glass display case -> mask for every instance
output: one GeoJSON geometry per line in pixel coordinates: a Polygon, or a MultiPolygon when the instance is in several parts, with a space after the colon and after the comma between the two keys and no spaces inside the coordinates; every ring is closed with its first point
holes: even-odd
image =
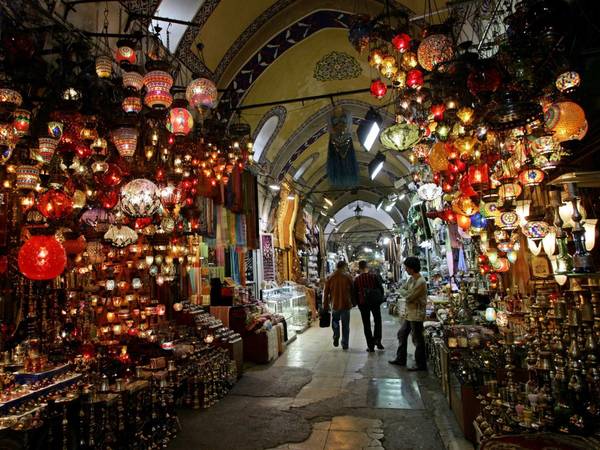
{"type": "Polygon", "coordinates": [[[275,288],[262,290],[262,299],[271,313],[281,314],[285,318],[288,330],[288,339],[297,333],[300,333],[306,329],[308,325],[308,307],[304,287],[290,284],[275,288]]]}

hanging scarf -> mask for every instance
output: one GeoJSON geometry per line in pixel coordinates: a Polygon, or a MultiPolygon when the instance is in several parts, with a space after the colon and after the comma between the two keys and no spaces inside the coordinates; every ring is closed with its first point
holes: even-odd
{"type": "Polygon", "coordinates": [[[328,179],[332,186],[341,187],[352,187],[358,184],[359,169],[352,140],[352,118],[350,114],[345,111],[340,107],[336,107],[329,119],[329,130],[330,136],[328,148],[327,171],[328,179]]]}

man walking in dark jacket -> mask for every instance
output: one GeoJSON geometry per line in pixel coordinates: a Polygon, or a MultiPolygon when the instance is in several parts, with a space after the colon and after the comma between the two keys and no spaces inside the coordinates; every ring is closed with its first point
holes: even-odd
{"type": "Polygon", "coordinates": [[[384,348],[381,342],[382,336],[382,321],[381,317],[380,306],[384,298],[384,291],[381,279],[378,275],[369,272],[368,263],[364,260],[359,262],[359,268],[360,274],[355,278],[353,286],[354,301],[358,305],[361,315],[368,352],[373,352],[375,347],[379,349],[383,350],[384,348]],[[371,329],[371,314],[373,315],[374,323],[374,335],[371,329]]]}

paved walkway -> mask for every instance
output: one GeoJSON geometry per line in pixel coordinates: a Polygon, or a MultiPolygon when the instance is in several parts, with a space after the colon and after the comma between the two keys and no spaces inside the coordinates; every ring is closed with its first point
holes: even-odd
{"type": "MultiPolygon", "coordinates": [[[[351,317],[350,349],[346,351],[332,346],[331,330],[313,327],[299,336],[274,363],[266,366],[257,366],[247,371],[229,395],[212,408],[204,411],[181,411],[182,431],[169,447],[175,449],[229,450],[288,449],[322,450],[357,449],[411,449],[440,450],[446,448],[462,450],[473,448],[463,438],[434,378],[426,373],[414,373],[387,363],[394,357],[397,344],[395,334],[400,324],[383,310],[384,351],[367,354],[359,312],[353,309],[351,317]]],[[[409,355],[409,366],[414,363],[409,355]]]]}

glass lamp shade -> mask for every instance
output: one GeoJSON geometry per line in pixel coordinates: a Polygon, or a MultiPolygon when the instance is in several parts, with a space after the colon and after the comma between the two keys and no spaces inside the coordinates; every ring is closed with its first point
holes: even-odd
{"type": "Polygon", "coordinates": [[[111,138],[117,150],[122,157],[132,157],[135,153],[137,145],[138,135],[138,130],[134,128],[122,127],[115,130],[111,133],[111,138]]]}
{"type": "Polygon", "coordinates": [[[529,251],[535,256],[539,256],[541,252],[543,243],[539,241],[534,240],[530,238],[527,238],[527,242],[529,251]]]}
{"type": "MultiPolygon", "coordinates": [[[[573,206],[571,201],[568,201],[563,204],[559,206],[559,214],[561,219],[563,223],[562,228],[572,228],[574,224],[572,217],[573,213],[573,206]]],[[[585,221],[587,217],[587,213],[581,203],[581,200],[577,199],[577,208],[579,212],[582,217],[582,221],[585,221]]]]}
{"type": "Polygon", "coordinates": [[[495,271],[500,273],[507,272],[510,270],[510,263],[508,259],[504,257],[500,258],[498,258],[496,262],[492,263],[492,267],[495,271]]]}
{"type": "Polygon", "coordinates": [[[587,129],[587,123],[584,110],[576,103],[568,101],[552,103],[549,108],[545,111],[544,119],[546,128],[552,132],[554,140],[559,143],[564,141],[576,139],[581,140],[585,136],[587,129]]]}
{"type": "Polygon", "coordinates": [[[461,196],[452,201],[452,208],[455,213],[464,215],[469,216],[473,215],[479,211],[478,205],[472,201],[469,197],[465,196],[461,196]]]}
{"type": "Polygon", "coordinates": [[[407,75],[405,71],[398,71],[392,79],[392,84],[395,88],[400,89],[401,89],[405,88],[407,75]]]}
{"type": "Polygon", "coordinates": [[[40,170],[37,166],[27,165],[19,165],[16,169],[16,188],[24,190],[31,190],[35,189],[37,185],[40,181],[39,174],[40,176],[40,170]]]}
{"type": "Polygon", "coordinates": [[[498,194],[501,199],[507,200],[514,199],[520,196],[522,192],[522,188],[521,185],[515,182],[508,182],[502,184],[498,189],[498,194]]]}
{"type": "Polygon", "coordinates": [[[35,154],[35,159],[45,164],[49,164],[53,157],[55,152],[58,145],[58,140],[51,138],[42,137],[38,139],[38,148],[35,154]]]}
{"type": "Polygon", "coordinates": [[[429,156],[431,149],[432,148],[428,145],[423,143],[419,143],[414,146],[412,150],[415,157],[420,160],[424,160],[429,156]]]}
{"type": "Polygon", "coordinates": [[[86,249],[87,257],[90,264],[100,264],[104,262],[105,258],[103,247],[103,243],[96,241],[87,242],[86,249]]]}
{"type": "Polygon", "coordinates": [[[13,127],[14,127],[16,133],[20,138],[28,134],[31,122],[31,111],[24,109],[17,109],[14,113],[13,127]]]}
{"type": "Polygon", "coordinates": [[[490,322],[494,322],[496,319],[496,312],[495,308],[491,307],[487,307],[489,308],[486,308],[485,315],[486,321],[490,322]]]}
{"type": "Polygon", "coordinates": [[[489,184],[489,172],[487,164],[483,163],[478,165],[473,165],[468,168],[468,179],[470,184],[474,186],[485,185],[489,184]]]}
{"type": "Polygon", "coordinates": [[[102,138],[103,137],[99,137],[93,141],[90,145],[90,149],[95,152],[97,153],[101,153],[102,154],[106,150],[108,145],[106,139],[102,138]]]}
{"type": "Polygon", "coordinates": [[[123,178],[123,173],[117,164],[109,163],[105,171],[97,173],[95,177],[97,182],[101,185],[109,187],[113,187],[119,185],[123,178]]]}
{"type": "Polygon", "coordinates": [[[418,142],[419,138],[419,128],[417,125],[402,123],[404,124],[395,124],[385,129],[380,135],[380,142],[385,148],[397,151],[404,151],[410,148],[418,142]]]}
{"type": "Polygon", "coordinates": [[[21,106],[23,100],[21,94],[17,91],[12,89],[6,88],[0,88],[0,107],[11,110],[17,108],[21,106]]]}
{"type": "Polygon", "coordinates": [[[410,36],[404,33],[399,33],[392,38],[392,44],[396,50],[402,53],[410,49],[410,43],[411,39],[410,36]]]}
{"type": "Polygon", "coordinates": [[[576,89],[580,85],[581,81],[580,75],[574,71],[568,71],[559,75],[556,80],[555,84],[557,89],[561,92],[566,93],[571,92],[576,89]]]}
{"type": "Polygon", "coordinates": [[[444,143],[440,142],[436,142],[432,147],[429,156],[429,164],[434,172],[442,172],[448,169],[449,161],[448,163],[448,158],[444,143]]]}
{"type": "Polygon", "coordinates": [[[101,208],[94,208],[86,211],[82,214],[79,220],[81,223],[93,228],[97,229],[100,231],[105,231],[108,229],[108,225],[113,224],[115,219],[113,214],[105,209],[101,208]]]}
{"type": "Polygon", "coordinates": [[[417,55],[413,52],[408,51],[403,54],[401,59],[400,62],[403,68],[404,69],[408,71],[417,67],[418,65],[418,60],[417,55]]]}
{"type": "Polygon", "coordinates": [[[168,184],[160,189],[159,195],[162,203],[165,208],[172,208],[181,202],[184,196],[184,192],[177,186],[173,184],[168,184]]]}
{"type": "Polygon", "coordinates": [[[486,253],[487,256],[489,261],[492,265],[496,263],[498,259],[498,253],[497,249],[493,248],[489,248],[486,253]]]}
{"type": "Polygon", "coordinates": [[[47,123],[48,136],[55,139],[59,139],[61,138],[63,133],[64,127],[63,123],[58,121],[51,121],[47,123]]]}
{"type": "Polygon", "coordinates": [[[30,237],[23,245],[20,249],[18,255],[18,266],[21,273],[26,277],[32,280],[50,280],[55,278],[61,274],[66,267],[67,259],[65,250],[62,244],[53,236],[48,236],[40,235],[30,237]]]}
{"type": "Polygon", "coordinates": [[[421,199],[427,201],[433,201],[442,196],[442,191],[441,187],[434,183],[426,183],[418,188],[418,194],[421,199]]]}
{"type": "Polygon", "coordinates": [[[398,71],[398,67],[396,63],[396,58],[390,55],[385,57],[380,67],[380,71],[381,75],[387,78],[393,78],[398,71]]]}
{"type": "Polygon", "coordinates": [[[457,223],[459,227],[466,231],[467,230],[471,227],[471,221],[470,217],[465,215],[459,214],[457,214],[456,219],[457,223]]]}
{"type": "Polygon", "coordinates": [[[454,51],[452,41],[450,38],[442,34],[434,34],[424,38],[417,50],[418,61],[423,68],[429,71],[433,71],[435,69],[441,64],[451,61],[454,56],[454,51]]]}
{"type": "Polygon", "coordinates": [[[375,79],[377,80],[373,80],[370,86],[370,91],[372,96],[378,99],[382,98],[386,95],[387,91],[387,87],[385,83],[381,80],[379,79],[375,79]]]}
{"type": "Polygon", "coordinates": [[[199,78],[190,82],[186,90],[186,98],[191,106],[198,109],[211,109],[216,106],[218,95],[217,87],[211,80],[204,78],[199,78]]]}
{"type": "Polygon", "coordinates": [[[59,190],[52,189],[47,191],[39,197],[37,204],[37,208],[42,215],[47,219],[56,220],[64,218],[71,214],[73,210],[73,200],[66,194],[59,190]]]}
{"type": "Polygon", "coordinates": [[[12,151],[16,147],[19,137],[12,123],[7,123],[5,124],[0,124],[0,150],[4,150],[7,149],[12,151]]]}
{"type": "Polygon", "coordinates": [[[505,230],[500,229],[496,229],[493,233],[495,241],[500,242],[507,241],[509,238],[508,232],[505,230]]]}
{"type": "Polygon", "coordinates": [[[543,247],[544,251],[548,256],[553,255],[556,249],[556,235],[555,231],[550,231],[542,240],[543,247]]]}
{"type": "Polygon", "coordinates": [[[137,58],[135,50],[131,47],[127,45],[123,45],[118,47],[115,55],[115,59],[121,66],[126,65],[132,65],[136,63],[137,58]]]}
{"type": "Polygon", "coordinates": [[[109,242],[115,247],[119,248],[123,248],[128,246],[137,242],[138,236],[136,232],[128,226],[118,225],[111,225],[107,231],[104,235],[104,239],[109,242]]]}
{"type": "Polygon", "coordinates": [[[533,240],[542,240],[551,230],[551,226],[544,221],[529,221],[524,225],[522,227],[522,231],[525,236],[533,240]]]}
{"type": "Polygon", "coordinates": [[[480,213],[476,213],[470,217],[471,221],[471,227],[475,230],[481,230],[485,228],[486,226],[486,220],[480,213]]]}
{"type": "Polygon", "coordinates": [[[535,186],[540,184],[544,180],[545,175],[543,171],[539,169],[525,169],[519,173],[518,179],[520,183],[524,186],[535,186]]]}
{"type": "Polygon", "coordinates": [[[507,258],[510,263],[513,264],[517,261],[518,257],[518,252],[514,250],[512,250],[507,253],[507,258]]]}
{"type": "Polygon", "coordinates": [[[483,217],[486,218],[493,219],[499,216],[500,212],[496,203],[494,202],[481,202],[480,205],[480,211],[483,217]]]}
{"type": "Polygon", "coordinates": [[[371,51],[368,57],[368,61],[370,66],[375,68],[379,68],[379,67],[383,61],[383,59],[385,55],[380,48],[376,48],[372,50],[371,51]]]}
{"type": "Polygon", "coordinates": [[[505,212],[500,215],[498,219],[499,225],[503,230],[509,230],[517,228],[519,224],[519,217],[515,212],[509,211],[510,212],[505,212]]]}
{"type": "Polygon", "coordinates": [[[147,106],[154,109],[165,109],[171,106],[173,99],[170,90],[173,84],[173,78],[166,72],[157,70],[149,72],[144,76],[144,84],[146,88],[146,93],[144,101],[147,106]]]}
{"type": "Polygon", "coordinates": [[[95,67],[96,73],[99,78],[110,78],[112,74],[112,58],[105,55],[101,55],[96,58],[95,67]]]}
{"type": "Polygon", "coordinates": [[[140,73],[136,72],[124,72],[122,77],[123,79],[123,86],[128,89],[130,89],[137,92],[141,90],[144,84],[144,77],[140,73]]]}
{"type": "Polygon", "coordinates": [[[183,136],[189,134],[193,128],[194,122],[193,118],[191,114],[186,108],[180,107],[170,109],[168,118],[166,126],[167,130],[173,134],[183,136]]]}
{"type": "Polygon", "coordinates": [[[121,207],[126,214],[132,217],[148,217],[156,213],[160,206],[159,188],[154,183],[146,179],[136,179],[123,186],[121,193],[121,207]]]}
{"type": "Polygon", "coordinates": [[[474,113],[474,109],[470,107],[461,107],[457,112],[456,114],[460,121],[464,124],[466,124],[470,123],[473,118],[474,113]]]}
{"type": "Polygon", "coordinates": [[[595,245],[596,235],[596,229],[597,219],[587,219],[583,224],[585,231],[585,242],[586,250],[590,252],[592,251],[595,245]]]}
{"type": "Polygon", "coordinates": [[[416,69],[411,69],[407,74],[406,83],[408,87],[415,89],[422,87],[424,83],[424,78],[423,74],[420,70],[416,69]]]}
{"type": "Polygon", "coordinates": [[[122,103],[122,108],[125,113],[130,114],[138,114],[142,109],[142,102],[140,98],[131,96],[133,97],[125,97],[122,103]]]}

